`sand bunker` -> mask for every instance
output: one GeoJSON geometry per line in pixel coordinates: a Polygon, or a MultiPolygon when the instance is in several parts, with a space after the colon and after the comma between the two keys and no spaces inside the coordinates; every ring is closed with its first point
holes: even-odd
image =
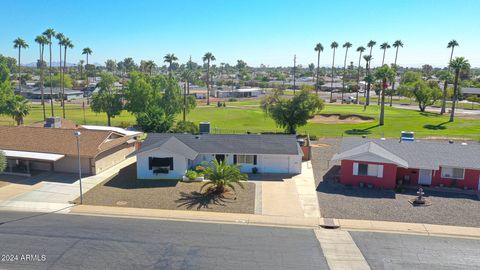
{"type": "Polygon", "coordinates": [[[312,119],[308,120],[313,123],[330,124],[350,124],[363,123],[372,122],[375,118],[358,115],[350,114],[346,115],[336,114],[317,114],[319,115],[315,115],[312,119]]]}

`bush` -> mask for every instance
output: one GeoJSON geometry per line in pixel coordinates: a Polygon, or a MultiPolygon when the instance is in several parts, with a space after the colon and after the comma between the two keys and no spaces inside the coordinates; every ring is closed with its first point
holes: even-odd
{"type": "Polygon", "coordinates": [[[196,179],[198,175],[196,171],[192,170],[188,170],[185,175],[189,180],[194,180],[196,179]]]}
{"type": "Polygon", "coordinates": [[[252,173],[255,174],[259,173],[258,172],[258,168],[257,167],[253,167],[252,169],[252,173]]]}
{"type": "Polygon", "coordinates": [[[230,98],[229,97],[228,102],[235,102],[238,100],[235,98],[230,98]]]}
{"type": "Polygon", "coordinates": [[[199,128],[195,123],[188,121],[180,121],[176,123],[176,124],[170,131],[170,132],[175,133],[183,133],[198,134],[199,132],[199,128]]]}
{"type": "Polygon", "coordinates": [[[217,107],[223,107],[222,102],[218,101],[217,103],[217,107]]]}
{"type": "Polygon", "coordinates": [[[120,121],[119,127],[124,128],[124,129],[129,127],[132,126],[132,123],[131,123],[127,121],[122,121],[121,123],[120,121]]]}

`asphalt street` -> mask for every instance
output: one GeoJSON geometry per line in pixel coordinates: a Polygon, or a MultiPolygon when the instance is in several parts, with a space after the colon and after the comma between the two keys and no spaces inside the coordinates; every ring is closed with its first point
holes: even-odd
{"type": "Polygon", "coordinates": [[[253,269],[329,269],[313,230],[201,223],[122,218],[117,218],[55,214],[0,212],[0,269],[253,269]]]}
{"type": "Polygon", "coordinates": [[[349,232],[372,269],[433,269],[437,270],[458,269],[467,269],[471,270],[480,269],[480,240],[427,236],[383,233],[361,232],[349,232]]]}

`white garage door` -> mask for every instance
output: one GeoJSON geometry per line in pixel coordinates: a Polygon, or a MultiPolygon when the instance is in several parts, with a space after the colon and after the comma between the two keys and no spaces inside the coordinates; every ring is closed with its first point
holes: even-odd
{"type": "Polygon", "coordinates": [[[276,156],[264,156],[263,159],[263,172],[268,173],[289,173],[289,159],[288,157],[276,156]]]}

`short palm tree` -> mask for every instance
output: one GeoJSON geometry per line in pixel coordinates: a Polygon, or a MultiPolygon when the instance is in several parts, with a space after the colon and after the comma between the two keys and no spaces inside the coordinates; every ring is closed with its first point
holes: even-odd
{"type": "Polygon", "coordinates": [[[314,49],[317,53],[317,64],[316,81],[316,85],[315,90],[316,88],[316,92],[318,95],[319,87],[319,83],[320,63],[320,55],[321,53],[324,49],[323,45],[321,43],[317,43],[317,44],[314,49]]]}
{"type": "Polygon", "coordinates": [[[349,48],[353,47],[351,43],[347,41],[347,42],[343,44],[343,48],[347,49],[345,50],[344,65],[343,69],[342,84],[342,92],[341,99],[342,99],[341,103],[343,103],[345,88],[345,82],[346,66],[346,62],[349,48]]]}
{"type": "Polygon", "coordinates": [[[361,46],[359,46],[356,51],[359,52],[358,70],[357,81],[357,89],[356,98],[358,104],[359,93],[360,87],[360,83],[361,61],[363,52],[366,50],[365,47],[361,46]]]}
{"type": "Polygon", "coordinates": [[[54,37],[56,33],[54,29],[50,28],[43,32],[43,35],[50,41],[48,42],[49,48],[49,69],[50,89],[50,100],[51,110],[51,114],[52,118],[54,116],[53,101],[53,87],[51,81],[52,83],[52,37],[54,37]]]}
{"type": "Polygon", "coordinates": [[[375,78],[381,81],[381,106],[379,124],[381,126],[385,125],[384,124],[384,114],[385,96],[385,92],[388,85],[388,82],[391,82],[395,77],[395,72],[392,68],[387,65],[383,65],[382,67],[376,70],[375,74],[375,78]]]}
{"type": "Polygon", "coordinates": [[[169,65],[168,67],[169,75],[172,76],[172,64],[176,62],[179,59],[172,53],[170,54],[168,54],[164,56],[164,62],[168,63],[169,65]]]}
{"type": "Polygon", "coordinates": [[[46,108],[44,98],[44,48],[49,42],[48,38],[44,35],[40,35],[35,38],[35,42],[39,44],[40,64],[40,81],[41,99],[41,103],[43,112],[43,116],[45,120],[46,118],[46,108]]]}
{"type": "MultiPolygon", "coordinates": [[[[397,62],[398,52],[400,47],[403,47],[404,44],[403,43],[401,40],[396,40],[393,44],[392,46],[396,49],[395,57],[394,66],[395,75],[397,75],[397,62]]],[[[393,94],[395,90],[395,84],[396,80],[393,80],[392,85],[392,89],[390,97],[390,106],[393,106],[393,94]]]]}
{"type": "Polygon", "coordinates": [[[207,105],[210,105],[209,96],[210,98],[210,62],[216,60],[214,55],[210,52],[206,52],[202,59],[204,61],[202,62],[207,62],[207,73],[206,77],[207,87],[207,105]]]}
{"type": "Polygon", "coordinates": [[[7,114],[9,115],[16,121],[17,125],[23,125],[24,119],[24,117],[28,115],[30,111],[30,106],[28,100],[22,96],[18,95],[14,95],[12,98],[7,101],[7,114]]]}
{"type": "Polygon", "coordinates": [[[388,49],[392,47],[387,43],[389,42],[385,42],[381,44],[380,47],[383,51],[382,63],[382,67],[384,64],[385,56],[387,48],[388,49]]]}
{"type": "MultiPolygon", "coordinates": [[[[447,88],[448,84],[448,80],[446,79],[444,83],[443,93],[442,100],[442,104],[440,113],[443,114],[445,113],[446,109],[447,88]]],[[[451,52],[450,56],[449,63],[451,62],[453,58],[454,48],[460,45],[459,44],[456,40],[452,39],[447,45],[447,48],[451,48],[451,52]]],[[[450,64],[448,67],[448,72],[450,72],[450,64]]]]}
{"type": "Polygon", "coordinates": [[[23,39],[19,38],[18,38],[13,41],[15,50],[16,49],[18,49],[18,75],[19,89],[21,92],[21,49],[25,49],[29,47],[29,45],[23,39]]]}
{"type": "MultiPolygon", "coordinates": [[[[63,42],[64,50],[64,63],[63,67],[64,69],[63,73],[63,77],[67,71],[67,65],[66,67],[67,61],[66,62],[67,57],[67,48],[71,50],[74,46],[72,42],[69,38],[64,38],[63,42]]],[[[64,104],[65,90],[65,79],[63,79],[62,84],[62,99],[63,105],[66,105],[64,104]]],[[[65,112],[65,107],[66,106],[62,106],[63,116],[64,119],[66,117],[65,112]]]]}
{"type": "Polygon", "coordinates": [[[452,99],[452,106],[450,118],[449,122],[453,122],[454,120],[455,109],[456,103],[458,99],[458,83],[460,72],[469,69],[470,65],[467,60],[463,57],[456,57],[456,58],[451,61],[450,60],[449,68],[453,69],[455,73],[454,86],[454,91],[452,99]]]}
{"type": "MultiPolygon", "coordinates": [[[[82,54],[82,55],[86,55],[86,62],[85,69],[87,69],[87,67],[89,64],[89,55],[91,55],[93,51],[88,47],[84,48],[83,47],[82,54]]],[[[89,82],[88,79],[88,75],[86,71],[85,73],[87,74],[86,78],[87,76],[87,81],[86,85],[88,86],[89,82]]]]}
{"type": "Polygon", "coordinates": [[[332,42],[330,47],[333,49],[333,56],[332,65],[331,74],[331,78],[330,101],[331,103],[333,100],[333,88],[334,72],[335,54],[336,48],[338,48],[338,43],[334,41],[335,42],[332,42]]]}
{"type": "Polygon", "coordinates": [[[366,77],[365,81],[367,84],[366,90],[365,91],[366,95],[366,99],[365,106],[363,107],[369,106],[370,98],[370,91],[371,83],[373,82],[372,77],[370,73],[370,66],[371,60],[374,58],[370,55],[364,55],[363,57],[366,62],[366,77]]]}
{"type": "Polygon", "coordinates": [[[154,61],[153,60],[149,60],[146,62],[146,66],[149,71],[150,76],[154,75],[153,74],[153,70],[155,69],[156,65],[154,61]]]}
{"type": "Polygon", "coordinates": [[[240,166],[235,164],[228,164],[224,161],[213,160],[209,162],[203,162],[202,164],[204,167],[204,175],[208,182],[203,185],[202,189],[207,186],[210,186],[209,191],[215,194],[222,194],[228,191],[228,187],[235,191],[234,183],[244,189],[244,187],[241,181],[245,181],[249,178],[247,175],[240,172],[240,166]]]}

